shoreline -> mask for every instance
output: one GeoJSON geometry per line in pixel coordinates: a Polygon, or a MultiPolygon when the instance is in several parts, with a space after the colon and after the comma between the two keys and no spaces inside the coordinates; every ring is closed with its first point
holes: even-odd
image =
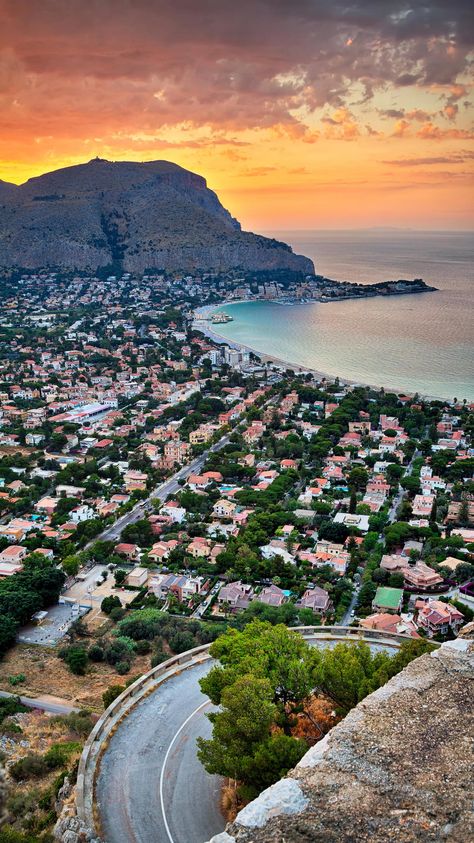
{"type": "MultiPolygon", "coordinates": [[[[434,396],[419,392],[407,391],[400,387],[389,387],[383,384],[375,384],[364,381],[346,378],[340,375],[333,375],[304,365],[280,358],[259,350],[240,341],[232,339],[216,332],[210,327],[208,321],[193,320],[192,326],[193,330],[198,330],[210,339],[218,344],[225,344],[237,350],[244,350],[252,353],[261,359],[262,363],[273,363],[278,367],[290,368],[300,374],[305,372],[314,375],[320,380],[325,380],[333,384],[337,378],[341,386],[365,386],[375,390],[383,389],[387,392],[393,392],[398,395],[406,395],[412,398],[416,393],[423,399],[431,401],[436,400],[451,405],[452,401],[441,396],[434,396]]],[[[239,300],[231,300],[214,305],[206,305],[196,308],[195,312],[205,315],[210,311],[234,304],[241,304],[252,303],[256,301],[266,301],[255,299],[243,299],[239,300]]],[[[278,304],[285,306],[283,302],[269,302],[278,304]]],[[[301,302],[302,305],[315,302],[301,302]]]]}

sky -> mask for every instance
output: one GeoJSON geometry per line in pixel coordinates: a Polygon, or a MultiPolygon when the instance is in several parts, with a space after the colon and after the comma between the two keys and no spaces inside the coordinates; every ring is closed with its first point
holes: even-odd
{"type": "Polygon", "coordinates": [[[469,229],[473,227],[473,60],[474,2],[468,0],[207,0],[0,0],[0,179],[20,183],[43,172],[83,162],[97,156],[111,160],[170,160],[201,174],[246,229],[261,230],[396,226],[426,229],[469,229]]]}

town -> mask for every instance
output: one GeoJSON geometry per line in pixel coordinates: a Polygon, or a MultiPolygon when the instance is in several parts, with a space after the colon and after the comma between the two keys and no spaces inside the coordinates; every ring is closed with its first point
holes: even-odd
{"type": "MultiPolygon", "coordinates": [[[[96,713],[122,691],[128,681],[175,654],[215,639],[229,624],[242,628],[255,617],[292,626],[329,624],[441,641],[452,639],[474,616],[474,494],[473,407],[465,402],[431,401],[332,381],[259,360],[255,355],[212,342],[193,320],[196,306],[222,300],[226,281],[215,277],[148,275],[145,283],[128,275],[98,278],[43,273],[4,277],[0,326],[0,609],[0,689],[36,699],[40,709],[47,694],[96,713]]],[[[3,751],[14,754],[18,744],[14,734],[4,740],[3,751]]],[[[234,291],[239,296],[245,284],[239,279],[234,291]]]]}

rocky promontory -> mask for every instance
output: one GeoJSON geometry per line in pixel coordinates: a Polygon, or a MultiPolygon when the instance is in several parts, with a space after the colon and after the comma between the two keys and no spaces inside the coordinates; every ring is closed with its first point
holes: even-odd
{"type": "Polygon", "coordinates": [[[102,267],[111,267],[115,270],[140,273],[150,269],[167,271],[288,270],[306,275],[315,273],[311,259],[293,253],[291,247],[282,242],[241,230],[241,226],[222,205],[203,177],[167,161],[135,162],[112,162],[95,158],[88,163],[57,170],[29,180],[20,186],[0,182],[0,267],[74,269],[93,272],[102,267]]]}
{"type": "Polygon", "coordinates": [[[353,843],[386,843],[393,840],[399,843],[460,843],[474,838],[472,757],[474,661],[474,641],[459,638],[413,661],[400,673],[360,703],[318,743],[310,749],[290,775],[261,793],[259,797],[244,808],[226,831],[215,836],[210,843],[353,843]]]}

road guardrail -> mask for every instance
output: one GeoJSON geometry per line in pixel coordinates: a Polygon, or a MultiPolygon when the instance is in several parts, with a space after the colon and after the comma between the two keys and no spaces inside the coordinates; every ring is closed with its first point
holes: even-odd
{"type": "MultiPolygon", "coordinates": [[[[97,721],[85,743],[79,764],[76,788],[76,808],[79,819],[91,829],[96,829],[99,823],[94,808],[94,793],[100,758],[107,746],[108,740],[121,722],[138,702],[150,693],[155,692],[161,684],[184,670],[191,668],[211,658],[209,651],[211,644],[197,647],[171,658],[142,675],[116,698],[97,721]]],[[[403,642],[411,639],[409,635],[388,633],[356,627],[330,625],[326,626],[304,626],[291,628],[308,640],[358,641],[369,643],[378,642],[382,645],[399,648],[403,642]]]]}

